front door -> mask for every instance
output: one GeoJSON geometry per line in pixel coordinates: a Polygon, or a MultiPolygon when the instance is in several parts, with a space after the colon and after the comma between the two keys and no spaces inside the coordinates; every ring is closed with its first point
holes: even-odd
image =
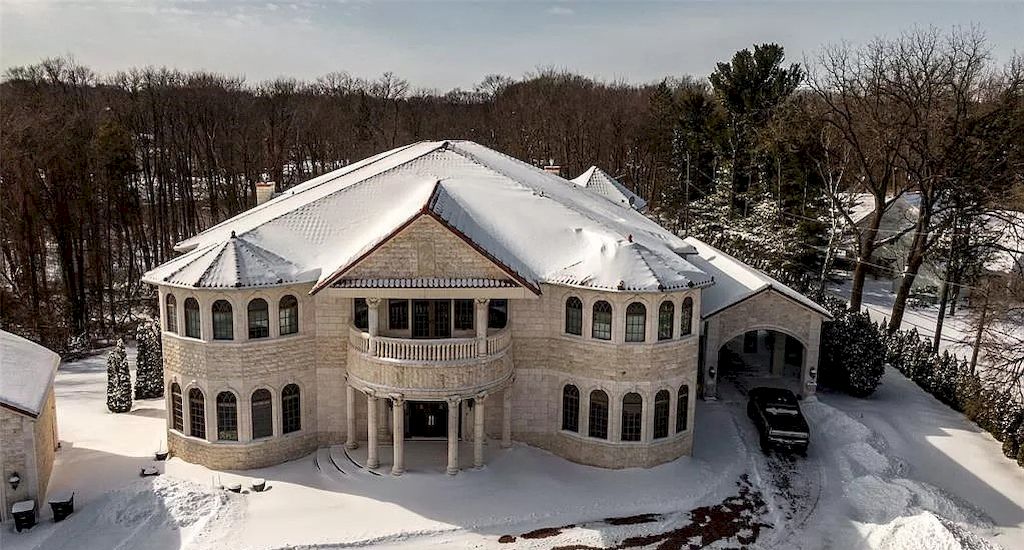
{"type": "Polygon", "coordinates": [[[411,401],[407,409],[407,437],[432,438],[442,438],[447,437],[448,406],[446,402],[429,402],[411,401]]]}

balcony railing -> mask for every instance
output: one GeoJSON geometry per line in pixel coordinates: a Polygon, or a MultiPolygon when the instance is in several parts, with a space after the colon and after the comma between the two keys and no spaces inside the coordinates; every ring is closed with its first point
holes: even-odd
{"type": "Polygon", "coordinates": [[[369,333],[350,327],[349,344],[360,352],[384,359],[421,362],[439,362],[458,361],[501,354],[508,348],[511,341],[511,334],[508,329],[504,329],[483,339],[483,347],[479,338],[413,339],[376,336],[371,339],[369,333]]]}

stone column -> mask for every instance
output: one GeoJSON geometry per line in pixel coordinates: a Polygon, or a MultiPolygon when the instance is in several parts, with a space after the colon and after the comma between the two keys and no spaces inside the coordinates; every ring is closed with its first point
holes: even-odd
{"type": "Polygon", "coordinates": [[[478,355],[483,356],[487,354],[486,343],[488,322],[489,298],[477,298],[475,301],[475,315],[476,337],[478,341],[478,355]]]}
{"type": "Polygon", "coordinates": [[[771,374],[774,376],[781,376],[784,370],[786,341],[786,337],[783,333],[777,332],[770,332],[773,337],[773,346],[771,352],[771,374]]]}
{"type": "Polygon", "coordinates": [[[475,415],[474,422],[474,468],[478,469],[482,468],[484,463],[483,448],[485,436],[484,429],[484,419],[485,407],[484,403],[486,398],[486,394],[479,394],[475,397],[474,410],[475,415]]]}
{"type": "Polygon", "coordinates": [[[345,447],[350,450],[358,448],[358,444],[356,438],[356,392],[354,387],[346,383],[346,440],[345,447]]]}
{"type": "Polygon", "coordinates": [[[393,427],[393,458],[392,475],[399,476],[404,473],[404,398],[400,395],[396,395],[391,397],[393,405],[392,407],[393,427]]]}
{"type": "Polygon", "coordinates": [[[447,466],[446,471],[448,475],[456,475],[459,471],[460,467],[459,460],[459,440],[458,435],[460,398],[455,397],[447,399],[448,412],[447,457],[447,466]]]}
{"type": "Polygon", "coordinates": [[[380,298],[366,298],[368,309],[368,332],[369,336],[368,343],[368,347],[369,355],[376,356],[376,349],[375,342],[379,329],[379,307],[381,300],[380,298]]]}
{"type": "Polygon", "coordinates": [[[373,394],[367,394],[367,430],[368,434],[367,453],[367,468],[371,469],[375,469],[379,466],[378,451],[378,442],[377,425],[378,417],[377,404],[378,400],[373,394]]]}
{"type": "Polygon", "coordinates": [[[511,382],[503,389],[503,416],[502,433],[501,448],[507,448],[511,447],[511,425],[512,403],[512,385],[511,382]]]}
{"type": "Polygon", "coordinates": [[[717,400],[717,382],[719,353],[722,343],[719,339],[719,329],[717,321],[712,321],[707,324],[706,336],[704,346],[703,385],[702,391],[704,399],[708,401],[717,400]]]}

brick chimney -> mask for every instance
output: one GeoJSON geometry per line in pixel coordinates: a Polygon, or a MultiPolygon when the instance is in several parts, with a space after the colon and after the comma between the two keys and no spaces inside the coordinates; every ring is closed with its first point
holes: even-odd
{"type": "Polygon", "coordinates": [[[264,203],[271,199],[275,191],[276,186],[275,182],[256,182],[256,204],[259,205],[264,203]]]}
{"type": "Polygon", "coordinates": [[[549,165],[543,167],[543,171],[559,176],[561,175],[561,169],[560,165],[549,164],[549,165]]]}

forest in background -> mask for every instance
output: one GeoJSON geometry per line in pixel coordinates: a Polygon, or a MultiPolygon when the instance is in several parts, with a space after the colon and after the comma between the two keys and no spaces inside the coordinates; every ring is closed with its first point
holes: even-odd
{"type": "MultiPolygon", "coordinates": [[[[1024,210],[1024,62],[1019,55],[996,63],[979,31],[926,29],[860,45],[825,47],[801,64],[787,61],[783,47],[769,43],[741,50],[706,77],[684,76],[646,84],[602,81],[561,70],[543,69],[518,79],[490,74],[471,90],[423,91],[391,72],[367,80],[338,71],[309,82],[287,78],[255,83],[222,74],[145,67],[102,76],[66,57],[8,70],[0,84],[0,225],[0,326],[60,350],[128,333],[138,313],[152,306],[153,290],[139,281],[142,273],[174,256],[174,243],[255,205],[255,183],[274,180],[278,191],[379,152],[423,139],[469,139],[532,163],[561,165],[563,176],[574,177],[596,163],[649,201],[649,214],[674,231],[698,236],[812,294],[820,293],[835,267],[844,231],[856,243],[851,308],[858,309],[876,249],[908,234],[911,240],[892,317],[902,317],[915,277],[926,260],[943,265],[942,310],[979,279],[988,242],[982,216],[1001,210],[1024,210]],[[891,236],[880,229],[883,214],[897,196],[911,192],[920,195],[920,214],[909,233],[891,236]],[[876,206],[864,224],[852,226],[849,192],[873,194],[876,206]]],[[[1023,317],[1020,281],[992,288],[979,323],[1023,317]]]]}

